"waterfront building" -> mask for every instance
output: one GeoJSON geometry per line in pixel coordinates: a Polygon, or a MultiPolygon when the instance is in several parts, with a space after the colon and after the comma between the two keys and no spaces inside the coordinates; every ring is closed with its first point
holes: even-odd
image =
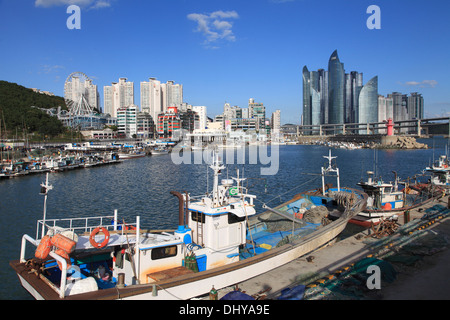
{"type": "Polygon", "coordinates": [[[119,82],[113,82],[111,86],[104,86],[104,113],[106,113],[113,117],[117,117],[117,112],[119,108],[123,108],[134,104],[134,82],[128,82],[126,78],[119,78],[119,82]]]}
{"type": "Polygon", "coordinates": [[[137,115],[137,137],[142,138],[153,138],[154,136],[155,127],[153,119],[149,113],[145,112],[138,112],[137,115]]]}
{"type": "Polygon", "coordinates": [[[140,108],[136,105],[132,104],[126,107],[122,107],[118,108],[117,113],[117,120],[118,134],[125,137],[130,138],[135,138],[137,135],[137,115],[140,108]]]}
{"type": "Polygon", "coordinates": [[[193,105],[192,110],[198,114],[198,120],[195,125],[195,129],[203,129],[207,128],[207,107],[205,106],[194,106],[193,105]]]}
{"type": "Polygon", "coordinates": [[[328,124],[340,124],[344,123],[344,84],[345,78],[344,65],[340,62],[336,49],[330,57],[328,65],[328,93],[329,97],[328,114],[328,124]]]}
{"type": "Polygon", "coordinates": [[[178,107],[169,107],[168,110],[158,115],[157,132],[160,138],[164,137],[165,138],[173,136],[174,131],[181,129],[181,121],[180,116],[178,112],[178,107]]]}
{"type": "Polygon", "coordinates": [[[361,90],[359,97],[359,105],[357,123],[372,123],[378,121],[378,78],[379,77],[375,76],[366,83],[361,90]]]}
{"type": "Polygon", "coordinates": [[[423,119],[424,117],[424,100],[421,94],[416,92],[412,92],[414,93],[411,93],[407,100],[407,104],[408,118],[411,119],[423,119]]]}
{"type": "MultiPolygon", "coordinates": [[[[303,85],[303,103],[302,107],[303,111],[301,124],[306,125],[313,125],[317,127],[321,124],[334,124],[355,123],[369,119],[378,119],[378,78],[374,76],[364,87],[363,82],[363,74],[355,70],[345,74],[344,64],[340,62],[336,49],[330,57],[328,65],[328,71],[321,69],[314,71],[309,71],[305,65],[302,71],[303,85]],[[361,92],[365,86],[365,89],[361,97],[361,92]]],[[[318,134],[319,130],[310,131],[310,134],[318,134]]],[[[339,133],[339,130],[334,133],[339,133]]]]}
{"type": "Polygon", "coordinates": [[[278,108],[276,111],[272,113],[271,123],[271,127],[273,131],[280,131],[281,129],[281,112],[278,108]]]}
{"type": "Polygon", "coordinates": [[[256,129],[259,130],[266,129],[265,122],[266,116],[265,107],[263,103],[256,103],[254,99],[250,97],[248,105],[249,111],[249,118],[255,118],[256,120],[256,129]]]}
{"type": "Polygon", "coordinates": [[[378,122],[380,122],[385,121],[389,119],[393,119],[393,101],[392,97],[385,97],[382,95],[378,95],[378,122]]]}
{"type": "Polygon", "coordinates": [[[353,71],[345,75],[345,116],[344,114],[345,119],[345,123],[353,123],[358,122],[359,96],[361,91],[363,87],[363,74],[356,71],[353,71]]]}
{"type": "Polygon", "coordinates": [[[162,110],[167,111],[168,107],[175,106],[179,108],[182,106],[183,102],[183,85],[179,84],[175,84],[175,82],[171,80],[164,83],[166,84],[161,84],[162,107],[162,110]]]}
{"type": "Polygon", "coordinates": [[[398,92],[394,92],[388,95],[389,98],[392,98],[393,102],[393,118],[394,122],[397,121],[407,120],[407,95],[398,92]]]}

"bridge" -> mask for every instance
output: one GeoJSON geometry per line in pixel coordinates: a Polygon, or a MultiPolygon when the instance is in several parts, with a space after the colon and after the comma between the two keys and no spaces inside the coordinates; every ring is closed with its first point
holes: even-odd
{"type": "MultiPolygon", "coordinates": [[[[327,124],[313,125],[300,125],[298,129],[298,134],[309,135],[317,135],[321,136],[324,135],[345,134],[387,134],[387,121],[381,121],[383,122],[361,123],[327,124]]],[[[450,136],[450,117],[436,117],[438,118],[415,119],[396,121],[394,123],[394,134],[413,134],[419,136],[431,134],[432,128],[438,126],[446,127],[443,133],[450,136]]]]}

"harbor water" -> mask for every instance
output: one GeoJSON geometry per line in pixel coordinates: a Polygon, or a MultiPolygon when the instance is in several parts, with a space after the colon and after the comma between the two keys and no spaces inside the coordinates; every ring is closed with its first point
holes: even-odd
{"type": "MultiPolygon", "coordinates": [[[[207,164],[173,163],[170,155],[151,156],[128,160],[118,164],[49,174],[49,182],[53,187],[48,196],[47,205],[47,219],[59,218],[113,215],[114,209],[118,210],[119,217],[127,222],[135,222],[135,216],[140,215],[142,228],[163,229],[176,229],[178,221],[178,200],[168,192],[173,191],[188,192],[192,195],[199,195],[206,192],[212,185],[212,174],[207,175],[207,164]]],[[[0,299],[5,300],[33,299],[22,287],[16,275],[9,265],[9,260],[19,259],[22,234],[36,235],[36,221],[43,218],[43,209],[44,197],[39,195],[40,185],[45,179],[44,173],[15,178],[0,180],[0,233],[2,248],[0,252],[0,299]]],[[[308,145],[282,145],[277,147],[279,151],[278,170],[275,175],[261,175],[261,168],[268,164],[250,164],[248,157],[244,164],[231,164],[222,173],[221,178],[236,177],[236,169],[249,180],[243,183],[250,188],[248,192],[257,195],[256,209],[260,210],[263,203],[273,207],[289,199],[295,194],[305,190],[321,187],[320,168],[329,162],[322,157],[328,155],[328,148],[324,146],[308,145]]],[[[381,149],[377,150],[367,149],[348,150],[344,149],[332,149],[332,156],[337,156],[336,163],[339,168],[341,186],[357,188],[356,184],[366,177],[366,171],[374,171],[386,181],[394,181],[394,170],[402,180],[420,173],[435,159],[446,152],[447,139],[441,138],[417,140],[429,145],[430,149],[404,150],[381,149]]],[[[336,180],[330,176],[325,182],[336,184],[336,180]]]]}

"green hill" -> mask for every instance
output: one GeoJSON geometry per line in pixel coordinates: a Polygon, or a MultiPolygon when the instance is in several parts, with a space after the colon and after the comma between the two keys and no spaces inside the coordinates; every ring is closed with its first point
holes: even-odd
{"type": "Polygon", "coordinates": [[[0,114],[2,133],[2,138],[11,137],[17,133],[21,133],[25,130],[28,134],[33,133],[37,133],[51,137],[58,135],[66,131],[60,121],[55,117],[51,117],[44,112],[30,106],[35,106],[41,108],[55,108],[59,106],[63,109],[67,109],[64,98],[56,96],[51,96],[35,92],[33,90],[14,83],[0,80],[0,114]]]}

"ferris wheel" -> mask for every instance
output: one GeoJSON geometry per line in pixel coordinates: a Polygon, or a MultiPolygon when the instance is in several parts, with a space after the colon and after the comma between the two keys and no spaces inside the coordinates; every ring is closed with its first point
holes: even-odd
{"type": "Polygon", "coordinates": [[[93,113],[93,107],[89,104],[88,97],[89,94],[87,89],[92,84],[92,80],[85,74],[81,72],[72,72],[67,78],[65,82],[64,89],[64,98],[70,114],[72,116],[84,116],[89,115],[93,113]]]}

